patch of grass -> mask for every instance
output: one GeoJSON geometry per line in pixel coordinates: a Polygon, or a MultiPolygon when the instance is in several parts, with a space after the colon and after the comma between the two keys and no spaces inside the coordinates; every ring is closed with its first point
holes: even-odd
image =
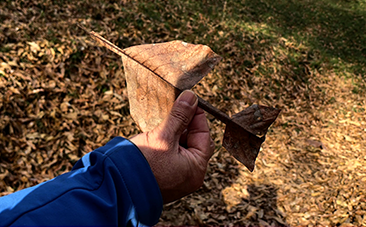
{"type": "MultiPolygon", "coordinates": [[[[186,39],[190,41],[208,44],[215,50],[219,52],[225,39],[218,39],[217,35],[220,31],[226,34],[235,34],[238,48],[243,48],[251,42],[255,44],[255,40],[250,41],[251,37],[260,40],[262,45],[254,46],[261,49],[272,44],[274,40],[282,37],[294,39],[296,43],[306,45],[311,53],[314,49],[316,53],[311,62],[312,67],[319,68],[319,62],[328,62],[330,68],[341,60],[346,65],[348,70],[358,73],[364,73],[366,62],[365,54],[366,32],[365,28],[366,20],[366,12],[362,8],[364,1],[335,1],[325,0],[319,1],[309,0],[300,2],[285,0],[275,1],[264,0],[260,1],[230,1],[220,2],[206,1],[205,3],[194,1],[185,2],[173,1],[171,11],[167,13],[164,5],[157,3],[139,3],[138,6],[143,18],[137,18],[135,23],[138,29],[143,33],[147,30],[151,31],[152,40],[159,32],[154,32],[160,23],[164,22],[165,26],[171,31],[170,35],[174,34],[174,29],[178,28],[186,31],[186,39]],[[193,20],[198,22],[189,29],[186,23],[193,20]],[[194,38],[189,36],[190,31],[195,34],[203,34],[194,38]],[[206,23],[199,23],[203,18],[206,23]],[[146,24],[146,20],[150,21],[146,24]]],[[[128,24],[128,20],[122,24],[128,24]]]]}
{"type": "Polygon", "coordinates": [[[111,62],[108,66],[108,69],[113,70],[114,70],[118,69],[119,65],[115,62],[111,62]]]}
{"type": "MultiPolygon", "coordinates": [[[[299,42],[305,43],[310,48],[321,52],[320,59],[330,59],[330,64],[341,61],[351,64],[355,63],[359,64],[366,65],[365,51],[366,35],[366,30],[365,26],[366,22],[366,11],[361,9],[365,1],[351,1],[347,2],[341,1],[329,1],[325,0],[319,1],[314,1],[310,0],[304,1],[295,1],[281,0],[275,2],[264,0],[261,5],[253,1],[245,1],[245,3],[251,13],[252,20],[267,24],[284,37],[293,37],[299,42]]],[[[365,71],[359,67],[349,67],[349,70],[365,71]]]]}
{"type": "Polygon", "coordinates": [[[79,94],[76,92],[69,92],[66,94],[70,97],[75,98],[79,98],[79,94]]]}
{"type": "Polygon", "coordinates": [[[79,50],[77,50],[77,51],[71,54],[69,58],[72,64],[73,64],[81,62],[82,59],[84,58],[85,54],[83,51],[79,50]]]}
{"type": "Polygon", "coordinates": [[[0,52],[4,52],[5,53],[10,51],[12,49],[10,47],[6,46],[0,46],[0,52]]]}
{"type": "Polygon", "coordinates": [[[359,94],[359,90],[358,87],[354,87],[352,90],[352,93],[357,94],[359,94]]]}

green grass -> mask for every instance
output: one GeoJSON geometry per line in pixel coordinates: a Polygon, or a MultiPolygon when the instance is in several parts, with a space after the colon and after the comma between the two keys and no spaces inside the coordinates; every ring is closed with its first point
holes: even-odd
{"type": "MultiPolygon", "coordinates": [[[[223,48],[229,38],[236,41],[235,46],[230,47],[236,50],[235,55],[240,57],[248,51],[272,48],[274,44],[283,38],[292,42],[294,49],[282,46],[278,49],[287,49],[290,63],[295,67],[294,62],[304,60],[298,56],[305,50],[307,55],[305,60],[310,63],[311,68],[318,70],[321,61],[327,67],[340,72],[345,70],[357,74],[365,74],[366,62],[366,9],[364,0],[355,1],[351,0],[347,1],[325,0],[317,1],[313,0],[301,1],[280,0],[276,1],[265,0],[257,1],[232,1],[172,1],[169,10],[165,9],[166,5],[160,2],[141,2],[137,5],[140,15],[132,15],[134,11],[127,11],[128,5],[124,11],[124,17],[116,19],[117,30],[122,31],[132,27],[140,31],[142,35],[149,33],[148,39],[143,41],[150,42],[171,39],[183,39],[188,42],[206,44],[225,57],[230,57],[229,51],[223,48]],[[167,31],[166,35],[162,37],[162,22],[167,31]]],[[[244,60],[244,67],[253,64],[248,60],[244,60]]],[[[263,56],[257,56],[257,61],[261,60],[263,56]]]]}

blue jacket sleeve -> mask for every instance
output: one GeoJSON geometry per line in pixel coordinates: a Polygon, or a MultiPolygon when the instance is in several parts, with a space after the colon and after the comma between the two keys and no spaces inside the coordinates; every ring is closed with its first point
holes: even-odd
{"type": "Polygon", "coordinates": [[[120,137],[116,137],[105,145],[85,155],[77,162],[72,170],[51,180],[0,198],[0,226],[102,226],[134,226],[153,225],[157,223],[162,211],[163,202],[159,187],[147,161],[138,148],[128,140],[120,137]]]}

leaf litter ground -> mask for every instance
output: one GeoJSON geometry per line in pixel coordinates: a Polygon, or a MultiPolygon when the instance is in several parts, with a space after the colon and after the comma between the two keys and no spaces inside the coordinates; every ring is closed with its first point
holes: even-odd
{"type": "Polygon", "coordinates": [[[281,115],[270,129],[257,161],[255,170],[252,174],[236,161],[220,146],[225,126],[208,116],[213,138],[218,146],[210,162],[204,185],[194,194],[166,206],[158,225],[366,225],[365,177],[366,173],[366,118],[364,38],[356,34],[365,33],[365,2],[308,1],[299,3],[287,1],[270,2],[228,1],[185,2],[173,1],[169,3],[149,1],[132,2],[126,1],[7,1],[0,4],[0,194],[4,195],[42,182],[70,170],[73,164],[83,155],[104,144],[115,136],[130,136],[139,132],[129,114],[127,92],[121,58],[103,48],[97,47],[83,31],[77,28],[77,22],[96,31],[120,47],[180,39],[187,42],[208,45],[225,59],[193,89],[196,93],[231,116],[254,103],[282,108],[281,115]]]}

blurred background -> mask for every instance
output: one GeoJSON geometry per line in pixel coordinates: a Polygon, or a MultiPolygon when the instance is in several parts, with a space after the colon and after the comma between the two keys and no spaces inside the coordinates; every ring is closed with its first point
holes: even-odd
{"type": "Polygon", "coordinates": [[[139,132],[129,113],[129,106],[123,67],[120,57],[95,43],[77,24],[97,32],[121,48],[142,44],[182,40],[189,43],[207,45],[224,58],[193,90],[200,96],[231,116],[254,103],[281,108],[281,114],[269,131],[252,173],[234,159],[221,147],[224,125],[207,114],[216,147],[215,153],[210,162],[204,185],[196,192],[165,207],[159,225],[366,225],[366,150],[366,91],[366,0],[360,0],[257,0],[152,1],[104,0],[5,0],[0,2],[0,196],[43,182],[70,170],[75,162],[86,153],[103,145],[115,136],[129,137],[139,132]]]}

